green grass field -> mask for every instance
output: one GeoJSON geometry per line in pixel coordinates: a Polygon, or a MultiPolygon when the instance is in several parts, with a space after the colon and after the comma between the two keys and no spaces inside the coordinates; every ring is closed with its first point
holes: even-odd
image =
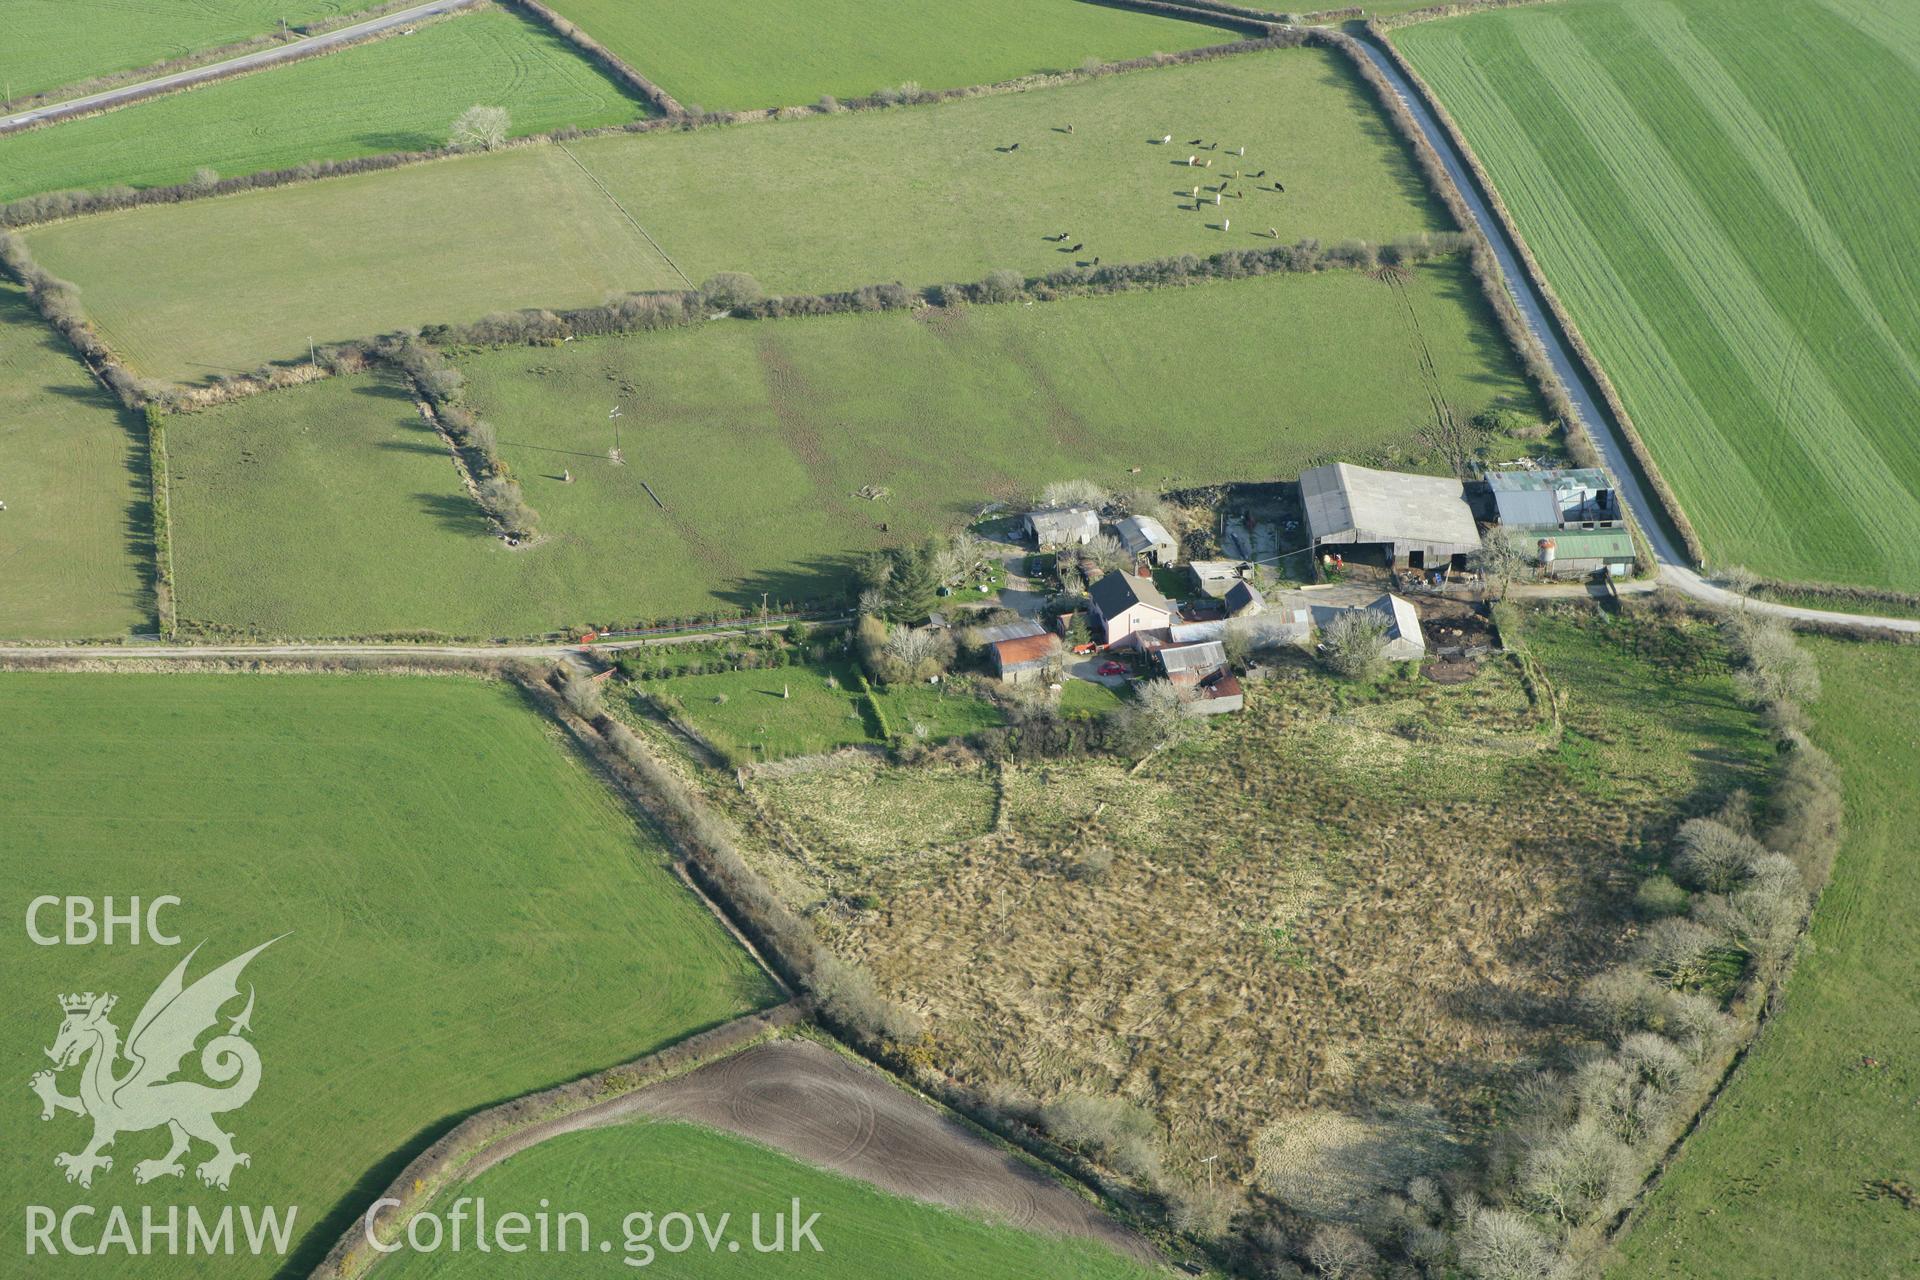
{"type": "MultiPolygon", "coordinates": [[[[5,1068],[23,1093],[0,1121],[0,1176],[9,1203],[64,1207],[72,1203],[298,1205],[296,1260],[283,1274],[305,1274],[359,1205],[463,1112],[623,1060],[772,1001],[769,983],[679,884],[618,802],[510,686],[473,680],[391,676],[97,675],[17,674],[0,677],[0,810],[7,814],[0,879],[18,915],[6,943],[5,1068]],[[258,1094],[222,1121],[252,1158],[225,1193],[167,1180],[135,1189],[133,1164],[165,1150],[165,1134],[123,1134],[90,1191],[65,1183],[52,1157],[84,1140],[84,1123],[69,1115],[44,1124],[24,1088],[61,1021],[57,993],[88,989],[119,994],[115,1021],[125,1035],[142,1003],[192,945],[205,941],[192,976],[284,933],[246,972],[258,989],[252,1036],[264,1065],[258,1094]],[[33,946],[19,924],[29,898],[43,894],[180,896],[168,917],[183,946],[33,946]]],[[[273,1276],[281,1260],[180,1258],[143,1264],[140,1276],[273,1276]]],[[[97,1275],[99,1259],[35,1260],[40,1275],[97,1275]]],[[[23,1217],[0,1223],[0,1249],[21,1256],[23,1217]]]]}
{"type": "Polygon", "coordinates": [[[942,0],[894,0],[879,10],[863,0],[711,0],[694,8],[670,0],[562,0],[553,6],[688,107],[736,110],[812,103],[823,94],[852,99],[911,80],[930,90],[999,82],[1038,71],[1074,69],[1089,57],[1110,61],[1227,42],[1240,37],[1231,30],[1069,0],[980,0],[961,6],[942,0]]]}
{"type": "Polygon", "coordinates": [[[196,381],[220,372],[249,371],[270,357],[305,358],[309,336],[324,343],[527,305],[578,306],[599,303],[610,291],[669,288],[680,283],[654,250],[608,211],[604,196],[558,147],[541,146],[475,160],[446,160],[265,192],[113,213],[45,228],[26,238],[51,271],[82,283],[84,304],[126,359],[146,372],[196,381]]]}
{"type": "MultiPolygon", "coordinates": [[[[613,1258],[676,1276],[820,1277],[842,1280],[903,1276],[1118,1278],[1141,1280],[1157,1273],[1095,1242],[1032,1233],[880,1191],[866,1183],[817,1169],[760,1145],[695,1125],[655,1121],[564,1134],[519,1154],[461,1187],[460,1194],[485,1197],[491,1210],[537,1212],[544,1196],[554,1207],[588,1215],[596,1241],[609,1239],[613,1258]],[[709,1251],[703,1241],[678,1255],[659,1250],[657,1237],[641,1237],[630,1246],[622,1222],[629,1213],[649,1210],[656,1216],[705,1213],[710,1226],[729,1213],[738,1251],[709,1251]],[[761,1253],[752,1250],[751,1214],[762,1214],[763,1241],[772,1241],[774,1213],[786,1210],[798,1196],[802,1220],[817,1210],[819,1253],[803,1245],[791,1252],[761,1253]]],[[[374,1273],[381,1280],[420,1280],[447,1276],[546,1277],[566,1261],[561,1253],[481,1256],[468,1252],[400,1253],[374,1273]]]]}
{"type": "Polygon", "coordinates": [[[1278,277],[1035,305],[706,325],[701,328],[478,353],[462,359],[472,403],[497,426],[501,451],[543,518],[544,542],[515,551],[488,539],[437,441],[396,388],[375,378],[337,380],[176,419],[169,433],[179,616],[288,635],[432,629],[482,637],[759,607],[762,595],[797,602],[840,594],[857,553],[962,525],[981,504],[1082,475],[1122,489],[1290,476],[1319,456],[1418,462],[1435,390],[1464,418],[1498,398],[1533,403],[1463,266],[1420,269],[1404,293],[1355,272],[1278,277]],[[625,466],[610,466],[608,407],[619,401],[625,466]],[[1416,320],[1440,379],[1430,387],[1412,354],[1416,320]],[[891,490],[884,502],[857,497],[864,484],[891,490]],[[1371,353],[1364,376],[1355,373],[1356,352],[1371,353]]]}
{"type": "Polygon", "coordinates": [[[16,285],[0,282],[0,501],[7,505],[0,513],[0,637],[41,639],[107,637],[152,629],[152,599],[145,576],[150,564],[150,523],[146,499],[144,435],[38,316],[16,285]]]}
{"type": "Polygon", "coordinates": [[[1806,1276],[1899,1277],[1920,1273],[1920,1215],[1872,1192],[1878,1179],[1920,1183],[1920,961],[1911,943],[1920,894],[1913,872],[1920,815],[1920,735],[1912,709],[1920,704],[1920,649],[1814,641],[1826,687],[1814,708],[1815,736],[1840,764],[1846,789],[1848,838],[1813,921],[1812,944],[1789,983],[1785,1004],[1650,1200],[1609,1275],[1618,1280],[1678,1276],[1696,1280],[1794,1280],[1806,1276]]]}
{"type": "Polygon", "coordinates": [[[446,144],[450,122],[475,102],[506,107],[514,135],[542,132],[567,124],[589,127],[632,119],[646,111],[556,34],[504,9],[487,9],[425,24],[412,37],[390,37],[316,58],[130,106],[114,112],[0,138],[0,201],[42,191],[127,185],[146,187],[184,182],[202,165],[230,177],[318,160],[341,160],[385,152],[422,150],[446,144]]]}
{"type": "Polygon", "coordinates": [[[1266,237],[1381,240],[1449,225],[1365,89],[1334,55],[1304,48],[1114,76],[1060,88],[909,108],[538,147],[198,202],[114,213],[35,229],[25,238],[47,268],[80,284],[88,310],[128,360],[152,376],[188,378],[305,354],[307,339],[345,340],[412,324],[471,321],[494,309],[598,303],[608,290],[682,287],[682,281],[621,211],[624,207],[693,282],[727,269],[753,272],[772,291],[829,291],[885,281],[976,280],[998,266],[1036,273],[1097,258],[1118,262],[1273,243],[1266,237]],[[1196,210],[1185,195],[1203,174],[1184,165],[1195,135],[1220,144],[1205,180],[1261,171],[1287,186],[1196,210]]]}
{"type": "Polygon", "coordinates": [[[1716,561],[1745,563],[1771,577],[1920,589],[1920,437],[1911,429],[1920,373],[1920,153],[1893,140],[1920,136],[1920,23],[1881,0],[1788,0],[1759,6],[1735,0],[1574,0],[1407,27],[1394,37],[1458,119],[1622,397],[1716,561]]]}
{"type": "Polygon", "coordinates": [[[375,0],[145,0],[133,5],[119,0],[7,0],[5,41],[0,47],[0,92],[22,97],[79,82],[91,77],[139,67],[272,32],[283,18],[295,25],[375,7],[375,0]]]}
{"type": "MultiPolygon", "coordinates": [[[[826,752],[848,746],[884,743],[885,737],[867,707],[854,664],[834,661],[823,666],[792,666],[646,680],[646,692],[674,699],[679,713],[737,765],[826,752]]],[[[943,741],[1004,723],[996,707],[959,684],[936,685],[908,684],[874,688],[871,696],[893,733],[905,735],[924,725],[926,741],[943,741]]]]}

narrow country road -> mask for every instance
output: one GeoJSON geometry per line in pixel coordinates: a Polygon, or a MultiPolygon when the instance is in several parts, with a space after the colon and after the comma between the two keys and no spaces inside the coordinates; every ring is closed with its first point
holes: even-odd
{"type": "Polygon", "coordinates": [[[380,31],[402,26],[423,18],[467,6],[476,0],[434,0],[335,30],[179,72],[6,116],[0,118],[0,134],[102,109],[165,90],[178,89],[246,70],[301,57],[323,48],[349,43],[380,31]]]}
{"type": "Polygon", "coordinates": [[[1391,57],[1368,40],[1360,40],[1363,51],[1389,83],[1440,158],[1496,256],[1512,296],[1528,326],[1541,343],[1585,422],[1605,464],[1619,483],[1622,498],[1645,534],[1657,559],[1659,581],[1688,596],[1722,607],[1739,607],[1768,616],[1847,627],[1920,633],[1920,620],[1799,608],[1740,596],[1717,585],[1692,568],[1667,529],[1659,506],[1650,500],[1621,432],[1550,318],[1548,306],[1524,268],[1515,245],[1501,221],[1493,214],[1450,135],[1391,57]]]}

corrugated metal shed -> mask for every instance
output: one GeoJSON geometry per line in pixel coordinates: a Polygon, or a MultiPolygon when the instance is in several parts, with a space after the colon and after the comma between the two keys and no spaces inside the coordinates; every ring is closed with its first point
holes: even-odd
{"type": "Polygon", "coordinates": [[[1164,669],[1170,677],[1184,672],[1209,671],[1225,664],[1226,658],[1223,644],[1218,641],[1207,641],[1184,645],[1171,645],[1158,650],[1158,656],[1164,669]]]}
{"type": "Polygon", "coordinates": [[[1023,618],[1015,621],[982,628],[980,634],[982,643],[990,645],[1044,634],[1044,628],[1031,619],[1023,618]]]}
{"type": "Polygon", "coordinates": [[[1445,555],[1470,553],[1479,546],[1478,526],[1460,479],[1381,471],[1336,462],[1306,471],[1299,481],[1308,529],[1314,543],[1391,544],[1398,560],[1414,549],[1445,555]]]}

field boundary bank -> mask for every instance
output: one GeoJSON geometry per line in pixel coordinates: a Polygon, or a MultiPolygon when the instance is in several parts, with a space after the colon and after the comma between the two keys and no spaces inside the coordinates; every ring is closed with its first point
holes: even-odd
{"type": "MultiPolygon", "coordinates": [[[[1100,64],[1096,67],[1034,74],[988,84],[919,92],[910,98],[892,90],[856,99],[836,100],[830,108],[817,104],[698,115],[658,116],[584,129],[572,125],[507,139],[492,152],[580,139],[798,120],[852,112],[876,111],[1064,87],[1086,80],[1267,51],[1310,46],[1316,33],[1283,28],[1270,37],[1235,41],[1185,51],[1100,64]]],[[[427,151],[391,152],[340,161],[321,160],[229,178],[202,187],[191,182],[131,190],[37,192],[0,205],[0,230],[18,230],[109,212],[155,204],[176,204],[475,155],[471,152],[444,146],[427,151]]]]}
{"type": "MultiPolygon", "coordinates": [[[[695,1034],[672,1045],[572,1081],[516,1097],[470,1115],[408,1163],[380,1197],[399,1202],[374,1212],[372,1202],[356,1214],[351,1225],[310,1273],[312,1280],[348,1280],[365,1274],[384,1256],[369,1249],[366,1233],[402,1222],[493,1150],[542,1125],[552,1125],[617,1102],[650,1085],[670,1080],[802,1022],[806,1012],[792,999],[695,1034]]],[[[504,1151],[501,1160],[521,1148],[504,1151]]]]}
{"type": "MultiPolygon", "coordinates": [[[[395,25],[380,26],[347,39],[326,39],[330,34],[368,22],[378,22],[410,7],[402,2],[362,15],[350,15],[354,20],[291,42],[275,41],[240,53],[228,66],[219,61],[199,62],[166,74],[192,78],[147,85],[135,82],[122,90],[107,89],[69,103],[57,103],[29,120],[0,121],[0,137],[104,114],[159,98],[223,83],[254,73],[274,70],[325,55],[357,48],[405,32],[395,25]],[[115,95],[104,101],[89,101],[103,91],[115,95]],[[238,61],[250,57],[260,57],[259,61],[238,61]]],[[[423,24],[463,15],[485,5],[488,0],[446,0],[445,7],[418,15],[417,22],[423,24]]]]}
{"type": "MultiPolygon", "coordinates": [[[[1599,394],[1602,405],[1654,495],[1664,517],[1694,564],[1705,567],[1709,561],[1701,540],[1633,422],[1617,390],[1548,279],[1489,174],[1443,102],[1392,41],[1389,26],[1377,21],[1369,24],[1369,32],[1395,66],[1421,96],[1426,107],[1446,133],[1520,260],[1532,285],[1547,306],[1549,316],[1570,347],[1582,373],[1599,394]]],[[[1418,11],[1437,18],[1487,9],[1528,6],[1551,0],[1490,0],[1487,4],[1464,9],[1446,5],[1438,11],[1418,11]]]]}
{"type": "Polygon", "coordinates": [[[517,8],[570,43],[604,71],[638,93],[665,118],[678,119],[688,115],[684,107],[668,93],[578,26],[538,0],[501,0],[505,4],[517,8]]]}
{"type": "Polygon", "coordinates": [[[147,453],[150,513],[153,527],[154,584],[156,623],[163,638],[172,640],[178,633],[178,623],[175,601],[170,501],[169,462],[166,447],[164,415],[154,406],[148,406],[142,415],[147,429],[147,453]]]}
{"type": "MultiPolygon", "coordinates": [[[[0,99],[0,117],[34,110],[41,106],[57,107],[76,98],[87,97],[183,71],[196,69],[293,41],[282,40],[277,32],[270,32],[182,56],[84,79],[13,99],[0,99]]],[[[419,0],[388,0],[351,13],[318,19],[295,28],[303,39],[372,20],[416,4],[419,0]]]]}

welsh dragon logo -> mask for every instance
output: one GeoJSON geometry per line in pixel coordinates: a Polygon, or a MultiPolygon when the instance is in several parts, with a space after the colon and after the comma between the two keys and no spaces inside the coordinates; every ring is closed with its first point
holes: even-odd
{"type": "Polygon", "coordinates": [[[172,1144],[163,1157],[138,1161],[133,1170],[136,1183],[185,1174],[181,1159],[196,1139],[213,1147],[213,1154],[195,1169],[202,1183],[226,1190],[235,1167],[250,1164],[250,1156],[234,1150],[233,1137],[217,1124],[214,1116],[243,1107],[252,1097],[262,1076],[258,1051],[242,1035],[249,1031],[255,996],[249,984],[245,1008],[200,1049],[200,1071],[223,1088],[174,1078],[202,1035],[220,1022],[220,1009],[239,996],[238,980],[243,970],[274,938],[186,985],[185,974],[198,946],[181,961],[146,1001],[122,1045],[118,1028],[109,1019],[118,997],[90,992],[59,997],[64,1017],[53,1046],[45,1051],[55,1067],[36,1073],[28,1083],[41,1100],[43,1121],[63,1110],[93,1119],[95,1131],[83,1150],[54,1156],[69,1181],[90,1188],[95,1171],[112,1171],[113,1159],[103,1153],[122,1134],[167,1126],[172,1144]],[[59,1093],[57,1074],[80,1065],[78,1096],[59,1093]],[[123,1056],[129,1066],[117,1071],[123,1056]]]}

